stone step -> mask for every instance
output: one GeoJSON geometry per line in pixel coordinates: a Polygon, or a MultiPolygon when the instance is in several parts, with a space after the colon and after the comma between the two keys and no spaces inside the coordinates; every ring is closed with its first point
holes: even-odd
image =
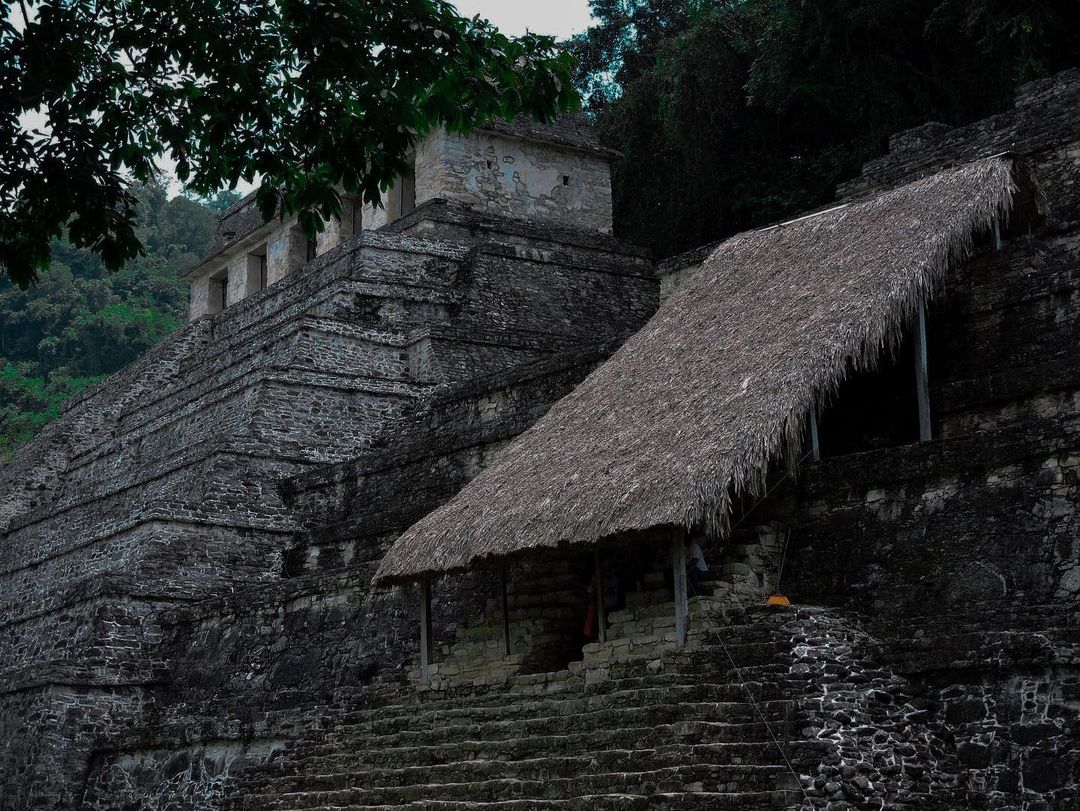
{"type": "MultiPolygon", "coordinates": [[[[790,775],[779,750],[761,752],[772,762],[761,764],[723,761],[732,753],[714,744],[681,744],[634,750],[611,750],[572,756],[549,756],[512,761],[474,759],[427,766],[412,765],[391,769],[381,768],[313,773],[308,771],[275,777],[259,785],[258,795],[270,797],[299,792],[334,791],[360,787],[408,786],[418,784],[472,782],[500,779],[541,780],[555,778],[573,778],[592,773],[621,772],[656,772],[676,764],[682,767],[699,766],[722,767],[728,780],[741,775],[748,782],[753,778],[761,779],[763,788],[773,788],[778,778],[790,775]]],[[[799,751],[804,758],[824,752],[827,745],[799,743],[798,747],[787,747],[790,752],[799,751]]],[[[329,765],[320,760],[305,764],[310,767],[329,765]]]]}
{"type": "MultiPolygon", "coordinates": [[[[608,624],[635,622],[657,618],[674,618],[675,614],[674,602],[670,598],[665,601],[648,603],[621,609],[608,614],[608,624]]],[[[732,587],[730,582],[722,581],[713,583],[706,592],[703,588],[702,594],[691,594],[688,601],[691,617],[709,615],[715,612],[721,612],[729,606],[724,598],[711,594],[714,589],[732,587]]]]}
{"type": "MultiPolygon", "coordinates": [[[[704,643],[700,650],[688,650],[665,653],[661,661],[637,661],[620,663],[609,668],[608,678],[596,684],[539,699],[523,696],[513,682],[481,691],[470,687],[406,695],[411,699],[405,703],[395,700],[403,695],[395,690],[388,691],[362,710],[345,710],[346,717],[356,720],[451,710],[466,714],[509,704],[535,712],[540,706],[597,695],[624,693],[637,690],[693,689],[699,684],[708,684],[709,700],[722,700],[720,690],[730,701],[746,695],[738,683],[743,681],[753,684],[758,691],[763,684],[782,683],[790,677],[788,657],[782,655],[775,661],[768,661],[768,649],[775,647],[782,653],[789,642],[760,641],[761,629],[753,630],[756,640],[743,647],[737,640],[743,637],[740,626],[725,626],[715,631],[704,631],[707,639],[720,638],[726,640],[726,650],[718,644],[704,643]],[[749,653],[764,654],[765,663],[752,664],[747,661],[749,653]],[[731,654],[739,666],[736,674],[726,654],[731,654]]],[[[531,684],[537,678],[531,676],[524,679],[531,684]]]]}
{"type": "Polygon", "coordinates": [[[671,702],[664,704],[646,704],[639,706],[611,706],[583,710],[579,712],[529,716],[521,713],[503,713],[489,720],[481,720],[475,716],[458,719],[450,719],[442,715],[415,717],[402,716],[342,727],[341,729],[365,735],[411,731],[424,732],[444,738],[463,731],[493,739],[537,729],[549,733],[596,727],[614,722],[639,724],[671,722],[682,720],[716,720],[734,724],[759,721],[761,712],[767,718],[780,717],[789,704],[785,702],[763,702],[757,707],[747,702],[721,702],[679,701],[673,698],[671,702]]]}
{"type": "Polygon", "coordinates": [[[767,792],[657,792],[650,795],[601,794],[554,800],[529,799],[525,800],[507,800],[494,802],[429,800],[398,804],[331,806],[309,807],[311,811],[472,811],[476,809],[483,811],[650,811],[657,808],[667,811],[724,811],[731,809],[742,811],[777,811],[794,805],[804,798],[800,791],[785,789],[767,792]]]}
{"type": "MultiPolygon", "coordinates": [[[[789,672],[790,657],[778,652],[774,661],[761,646],[769,643],[751,643],[751,648],[743,649],[729,642],[726,649],[708,644],[698,651],[672,649],[656,652],[650,656],[609,664],[607,676],[601,683],[588,683],[585,690],[608,692],[615,690],[703,682],[723,684],[736,680],[758,681],[782,678],[789,672]],[[739,672],[732,668],[728,654],[735,660],[739,672]],[[756,655],[752,661],[750,653],[756,651],[756,655]]],[[[536,692],[527,688],[545,680],[545,674],[515,676],[509,683],[494,688],[486,695],[480,696],[471,685],[446,688],[425,693],[422,701],[456,703],[485,701],[499,704],[503,695],[536,692]]],[[[710,632],[691,631],[699,639],[710,632]]]]}
{"type": "MultiPolygon", "coordinates": [[[[714,746],[714,756],[724,763],[770,763],[774,746],[764,725],[752,725],[745,735],[751,740],[733,741],[733,726],[719,722],[697,721],[641,727],[594,730],[562,734],[542,734],[499,740],[486,740],[478,736],[431,744],[418,743],[412,737],[407,741],[384,740],[377,743],[375,738],[361,742],[353,737],[329,734],[313,748],[297,748],[285,756],[303,769],[319,761],[322,765],[321,772],[332,772],[349,769],[398,768],[408,765],[428,766],[473,759],[509,761],[546,757],[579,755],[597,751],[652,748],[658,745],[707,743],[714,746]]],[[[799,741],[791,745],[797,749],[812,745],[799,741]]],[[[773,731],[778,735],[778,723],[773,725],[773,731]]]]}
{"type": "MultiPolygon", "coordinates": [[[[790,662],[769,661],[759,664],[744,664],[734,669],[729,663],[714,661],[683,661],[676,665],[669,657],[685,655],[669,651],[654,651],[648,656],[611,657],[585,673],[583,679],[575,677],[559,678],[557,673],[543,673],[531,675],[512,675],[498,684],[489,680],[483,688],[492,695],[551,696],[560,693],[569,695],[685,683],[687,679],[718,684],[765,683],[773,682],[785,684],[806,682],[807,674],[792,674],[790,662]],[[669,672],[676,668],[684,668],[688,674],[677,675],[669,672]]],[[[441,683],[436,688],[422,694],[435,701],[463,700],[476,691],[472,686],[441,683]]]]}
{"type": "Polygon", "coordinates": [[[558,777],[534,780],[512,778],[446,783],[420,783],[403,786],[356,786],[341,790],[300,792],[273,797],[254,798],[248,808],[265,811],[358,805],[399,804],[440,800],[476,802],[533,799],[553,799],[603,793],[613,793],[646,796],[656,793],[709,792],[715,793],[756,792],[768,791],[784,769],[734,769],[706,765],[702,766],[672,766],[649,772],[594,772],[567,778],[558,777]]]}
{"type": "Polygon", "coordinates": [[[781,683],[789,676],[788,664],[778,663],[740,667],[738,675],[733,671],[721,668],[715,661],[680,663],[678,667],[695,668],[692,674],[669,672],[668,662],[665,658],[661,672],[645,673],[644,668],[638,663],[615,664],[610,667],[610,680],[597,682],[588,686],[587,690],[596,693],[660,687],[667,685],[684,684],[689,680],[708,681],[718,685],[753,685],[781,683]]]}
{"type": "MultiPolygon", "coordinates": [[[[769,740],[769,725],[782,727],[784,720],[783,709],[770,716],[733,720],[724,719],[721,713],[710,713],[706,711],[666,712],[660,707],[644,711],[625,710],[623,718],[615,711],[591,721],[574,717],[547,719],[534,723],[519,721],[493,722],[477,726],[461,725],[442,728],[435,726],[428,729],[411,728],[391,733],[366,732],[353,728],[335,732],[328,747],[326,739],[318,739],[307,752],[320,752],[346,745],[350,755],[362,749],[384,751],[414,747],[456,747],[460,742],[481,743],[483,747],[503,749],[505,743],[508,751],[521,750],[530,751],[534,738],[563,741],[568,747],[589,745],[596,740],[607,748],[621,736],[632,743],[614,748],[638,748],[637,741],[626,731],[651,728],[675,731],[680,724],[708,724],[702,729],[710,742],[721,743],[759,742],[769,740]]],[[[794,714],[789,721],[794,726],[800,726],[794,714]]],[[[751,707],[744,711],[746,715],[756,715],[751,707]]]]}
{"type": "MultiPolygon", "coordinates": [[[[585,692],[558,694],[541,698],[498,695],[470,700],[451,700],[388,705],[380,708],[347,713],[340,717],[341,728],[358,725],[384,724],[405,727],[416,724],[428,726],[465,721],[480,723],[496,720],[528,719],[573,715],[607,709],[654,703],[676,703],[695,702],[728,703],[734,712],[747,701],[747,692],[742,684],[691,682],[682,681],[675,683],[637,684],[626,689],[620,689],[620,681],[613,681],[605,685],[606,690],[590,689],[585,692]]],[[[768,702],[782,697],[780,685],[755,685],[754,700],[768,702]]],[[[650,681],[668,678],[668,674],[655,674],[650,681]]]]}
{"type": "MultiPolygon", "coordinates": [[[[785,761],[789,758],[798,772],[811,775],[833,753],[832,742],[800,738],[808,720],[787,697],[809,677],[795,669],[789,621],[799,615],[724,608],[715,621],[692,623],[692,637],[701,649],[672,649],[653,659],[606,663],[606,680],[592,685],[570,672],[513,677],[507,684],[382,695],[375,706],[349,710],[345,702],[320,716],[316,732],[309,726],[268,764],[236,782],[239,808],[255,811],[370,809],[642,809],[778,809],[796,804],[802,797],[785,761]],[[563,692],[530,696],[529,691],[549,689],[555,677],[563,692]]],[[[816,637],[801,642],[820,644],[816,637]]]]}
{"type": "MultiPolygon", "coordinates": [[[[683,650],[673,650],[670,655],[684,657],[689,661],[709,662],[720,668],[730,668],[732,658],[739,667],[762,664],[780,656],[790,656],[793,645],[787,640],[762,640],[744,641],[740,639],[728,639],[724,628],[715,626],[695,627],[691,622],[690,635],[693,646],[683,650]]],[[[634,643],[635,637],[618,637],[603,643],[590,643],[583,648],[583,652],[587,657],[623,645],[634,643]]]]}

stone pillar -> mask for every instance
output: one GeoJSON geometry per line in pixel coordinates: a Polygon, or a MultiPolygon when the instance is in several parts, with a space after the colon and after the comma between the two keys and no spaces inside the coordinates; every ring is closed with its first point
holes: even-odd
{"type": "Polygon", "coordinates": [[[929,395],[927,349],[926,315],[925,300],[919,300],[915,328],[915,369],[920,441],[925,442],[932,440],[932,431],[929,395]]]}
{"type": "Polygon", "coordinates": [[[324,231],[317,235],[317,254],[321,255],[356,236],[362,228],[362,204],[359,198],[343,197],[340,218],[333,218],[326,222],[324,231]]]}
{"type": "Polygon", "coordinates": [[[422,683],[430,683],[433,646],[432,641],[431,600],[431,590],[430,581],[425,578],[418,583],[420,610],[419,616],[420,624],[420,676],[422,683]]]}
{"type": "Polygon", "coordinates": [[[325,222],[324,230],[316,235],[317,255],[321,256],[330,250],[336,247],[343,241],[342,232],[343,223],[336,219],[332,219],[325,222]]]}
{"type": "Polygon", "coordinates": [[[293,271],[303,266],[306,260],[306,240],[298,226],[292,225],[285,228],[274,235],[269,242],[267,250],[267,282],[268,286],[280,280],[293,271]]]}
{"type": "Polygon", "coordinates": [[[606,601],[607,596],[605,592],[604,581],[604,574],[601,564],[600,550],[594,550],[594,574],[596,582],[595,597],[596,605],[596,613],[598,632],[598,641],[602,643],[607,641],[607,628],[608,622],[607,618],[606,601]]]}
{"type": "Polygon", "coordinates": [[[194,320],[202,316],[210,313],[210,281],[209,276],[203,276],[198,278],[192,279],[190,286],[189,320],[194,320]]]}
{"type": "Polygon", "coordinates": [[[377,229],[387,224],[388,220],[387,211],[388,197],[388,193],[383,193],[382,198],[382,207],[377,207],[370,205],[365,205],[363,211],[363,228],[369,230],[377,229]]]}
{"type": "Polygon", "coordinates": [[[509,613],[508,586],[508,576],[507,567],[503,565],[500,572],[501,588],[500,596],[501,610],[501,619],[503,642],[503,648],[504,656],[509,656],[511,653],[511,643],[509,613]]]}
{"type": "Polygon", "coordinates": [[[227,271],[228,277],[228,283],[227,306],[231,306],[246,297],[248,282],[248,254],[243,254],[230,260],[227,271]]]}

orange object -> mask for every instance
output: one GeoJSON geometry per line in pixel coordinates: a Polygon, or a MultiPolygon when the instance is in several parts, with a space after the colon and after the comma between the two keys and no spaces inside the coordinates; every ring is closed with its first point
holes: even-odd
{"type": "Polygon", "coordinates": [[[790,601],[784,594],[773,594],[768,596],[767,601],[767,605],[774,606],[790,606],[790,601]]]}

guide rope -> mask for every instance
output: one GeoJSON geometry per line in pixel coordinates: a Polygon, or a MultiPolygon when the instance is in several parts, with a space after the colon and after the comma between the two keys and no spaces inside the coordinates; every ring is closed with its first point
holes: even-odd
{"type": "MultiPolygon", "coordinates": [[[[744,678],[741,670],[732,656],[717,627],[706,613],[701,617],[705,620],[706,630],[714,636],[720,644],[729,662],[737,675],[740,685],[749,699],[751,705],[758,716],[764,724],[771,740],[779,752],[788,770],[795,780],[807,804],[813,805],[800,777],[794,768],[783,746],[776,735],[768,719],[763,712],[759,703],[744,678]]],[[[697,593],[697,589],[692,584],[688,583],[689,587],[695,592],[695,596],[704,596],[697,593]]]]}
{"type": "MultiPolygon", "coordinates": [[[[794,779],[807,805],[812,808],[813,804],[801,778],[794,768],[783,746],[744,677],[742,672],[730,652],[718,628],[707,613],[703,613],[701,617],[706,627],[706,632],[716,638],[736,675],[754,710],[763,723],[772,742],[781,756],[788,770],[794,779]]],[[[739,520],[732,524],[730,530],[736,529],[760,505],[814,453],[812,448],[803,456],[765,491],[751,507],[744,511],[739,520]]],[[[778,568],[777,579],[777,590],[779,586],[791,532],[790,527],[785,537],[778,568]]],[[[688,583],[689,588],[694,592],[695,596],[701,596],[693,583],[688,583]]]]}

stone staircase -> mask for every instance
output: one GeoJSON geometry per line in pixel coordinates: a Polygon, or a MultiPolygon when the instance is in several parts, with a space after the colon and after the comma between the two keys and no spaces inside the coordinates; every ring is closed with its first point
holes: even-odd
{"type": "MultiPolygon", "coordinates": [[[[692,618],[689,643],[692,648],[700,643],[717,623],[726,624],[728,610],[763,605],[767,595],[776,589],[777,557],[785,540],[786,529],[782,525],[765,524],[737,529],[729,542],[708,551],[709,577],[695,587],[690,583],[689,609],[692,618]]],[[[583,666],[592,679],[603,679],[605,664],[639,658],[652,659],[675,647],[675,617],[669,574],[653,571],[643,576],[637,588],[625,594],[625,607],[608,614],[606,641],[588,644],[583,648],[583,666]]]]}
{"type": "MultiPolygon", "coordinates": [[[[589,684],[606,679],[608,663],[654,660],[677,647],[670,572],[665,569],[640,572],[624,595],[624,606],[607,614],[606,640],[580,645],[585,606],[590,598],[581,577],[581,561],[570,558],[545,562],[544,571],[523,571],[510,576],[507,603],[511,654],[504,655],[502,608],[499,599],[489,599],[480,622],[456,631],[453,641],[436,649],[430,671],[431,683],[420,688],[438,691],[463,684],[503,684],[517,675],[518,689],[531,688],[532,693],[561,688],[567,677],[584,675],[589,684]]],[[[691,587],[692,646],[696,645],[716,613],[739,607],[763,605],[776,586],[777,557],[785,539],[786,527],[767,524],[739,529],[730,542],[710,551],[710,579],[691,587]]],[[[419,681],[419,670],[412,671],[413,681],[419,681]]]]}
{"type": "MultiPolygon", "coordinates": [[[[403,670],[325,703],[305,703],[221,727],[216,717],[206,717],[205,739],[238,747],[261,747],[263,755],[212,767],[224,795],[212,806],[247,811],[361,811],[379,809],[801,809],[920,809],[947,811],[961,806],[967,780],[938,704],[886,663],[888,638],[880,640],[851,613],[815,607],[765,607],[758,574],[772,565],[766,543],[738,550],[750,571],[729,570],[718,553],[714,570],[721,579],[706,583],[690,601],[690,628],[685,648],[674,639],[674,607],[664,571],[649,571],[636,578],[622,609],[609,613],[606,640],[578,646],[580,659],[543,659],[564,646],[560,625],[580,634],[582,567],[567,559],[510,579],[511,656],[503,656],[501,610],[490,603],[478,625],[459,629],[453,641],[439,648],[431,679],[423,684],[403,670]]],[[[111,790],[126,772],[103,772],[86,807],[108,809],[111,790]]],[[[190,734],[189,725],[177,722],[172,740],[190,734]]],[[[223,702],[220,717],[227,720],[236,709],[223,702]]],[[[129,748],[160,747],[145,741],[129,748]]]]}
{"type": "Polygon", "coordinates": [[[406,687],[366,710],[327,712],[319,728],[289,742],[270,765],[238,777],[228,807],[246,811],[487,808],[494,809],[769,809],[799,806],[805,798],[793,771],[811,775],[829,754],[829,743],[802,737],[806,723],[790,699],[791,650],[783,622],[771,622],[762,608],[749,620],[742,610],[727,612],[723,646],[710,631],[699,631],[695,648],[662,650],[653,659],[630,656],[607,663],[603,680],[591,680],[583,667],[513,677],[501,685],[419,691],[406,687]]]}

